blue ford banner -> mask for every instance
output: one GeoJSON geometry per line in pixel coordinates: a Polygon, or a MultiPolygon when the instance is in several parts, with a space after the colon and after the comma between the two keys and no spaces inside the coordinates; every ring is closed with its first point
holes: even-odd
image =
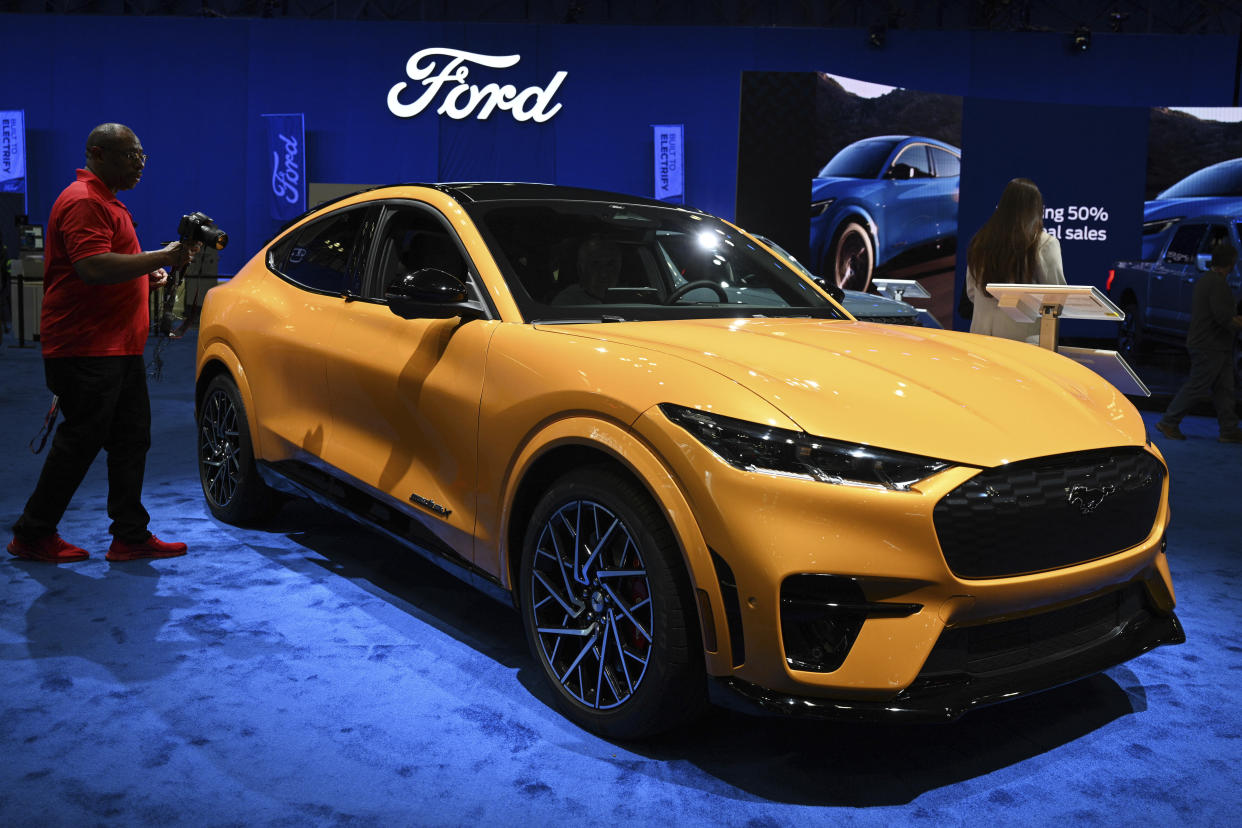
{"type": "Polygon", "coordinates": [[[290,114],[265,114],[268,128],[268,156],[272,217],[283,222],[299,215],[307,210],[305,164],[304,113],[290,114]]]}
{"type": "Polygon", "coordinates": [[[654,193],[657,200],[680,204],[684,203],[683,124],[653,125],[654,153],[654,193]]]}
{"type": "Polygon", "coordinates": [[[24,110],[16,111],[0,111],[0,192],[27,193],[26,180],[26,160],[24,126],[24,110]]]}

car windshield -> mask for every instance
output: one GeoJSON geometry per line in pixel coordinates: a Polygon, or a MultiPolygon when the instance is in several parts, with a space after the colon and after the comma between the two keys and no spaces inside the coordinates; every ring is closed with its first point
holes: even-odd
{"type": "Polygon", "coordinates": [[[850,145],[839,151],[819,172],[818,177],[825,178],[833,177],[854,178],[878,178],[884,172],[883,165],[900,139],[875,139],[861,141],[850,145]]]}
{"type": "Polygon", "coordinates": [[[1157,198],[1218,197],[1233,197],[1242,196],[1242,158],[1207,167],[1188,176],[1161,193],[1157,198]]]}
{"type": "Polygon", "coordinates": [[[545,200],[474,202],[467,207],[493,253],[527,322],[591,322],[751,316],[803,316],[844,319],[845,315],[804,278],[743,233],[710,216],[681,208],[604,202],[545,200]]]}

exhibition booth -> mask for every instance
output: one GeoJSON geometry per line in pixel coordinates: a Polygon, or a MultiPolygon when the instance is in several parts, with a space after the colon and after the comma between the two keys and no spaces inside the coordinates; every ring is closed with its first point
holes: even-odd
{"type": "MultiPolygon", "coordinates": [[[[9,666],[0,711],[0,821],[160,823],[646,824],[999,822],[1228,822],[1240,741],[1231,702],[1238,647],[1228,600],[1238,567],[1237,447],[1216,444],[1214,425],[1192,416],[1184,443],[1152,443],[1154,416],[1127,403],[1171,390],[1112,352],[1128,316],[1159,342],[1160,297],[1135,288],[1136,262],[1165,258],[1169,187],[1242,153],[1238,42],[1232,36],[1096,34],[1084,50],[1060,32],[890,31],[878,43],[861,29],[726,28],[0,15],[0,25],[21,31],[0,56],[8,183],[0,194],[0,227],[20,278],[11,293],[25,326],[37,319],[42,225],[97,123],[130,125],[149,156],[139,186],[121,194],[147,250],[177,238],[179,221],[201,210],[229,239],[196,263],[176,311],[191,318],[214,284],[238,311],[213,308],[182,338],[160,338],[145,496],[155,529],[190,544],[189,556],[118,567],[94,553],[108,526],[105,463],[96,462],[60,528],[93,554],[71,568],[10,561],[0,651],[9,666]],[[695,207],[778,243],[829,285],[894,294],[924,310],[935,328],[964,330],[965,247],[1015,176],[1037,182],[1070,287],[997,290],[1011,316],[1042,321],[1041,346],[1067,344],[1112,386],[1051,355],[997,340],[972,350],[959,333],[850,325],[823,297],[734,323],[728,302],[750,290],[797,297],[802,277],[726,224],[665,206],[695,207]],[[689,594],[687,650],[758,705],[717,705],[653,739],[632,741],[601,712],[608,640],[569,659],[556,636],[588,636],[615,609],[616,707],[637,695],[626,661],[670,611],[634,618],[680,591],[689,594]],[[615,314],[589,320],[536,291],[602,233],[670,285],[616,285],[609,312],[651,299],[644,339],[615,314]],[[636,539],[571,596],[560,544],[579,545],[589,530],[556,523],[563,484],[591,493],[597,551],[618,525],[636,539]],[[418,270],[396,264],[429,240],[450,242],[455,266],[487,250],[497,259],[484,278],[453,267],[452,302],[414,291],[418,270]],[[636,195],[537,215],[504,212],[516,181],[636,195]],[[530,619],[409,553],[420,527],[467,580],[500,595],[524,582],[530,619]],[[901,680],[935,696],[968,659],[972,677],[941,719],[884,694],[901,680]],[[236,454],[272,519],[212,490],[208,467],[236,454]],[[375,262],[309,273],[346,223],[377,252],[375,262]],[[318,204],[382,184],[460,182],[459,186],[384,191],[284,231],[318,204]],[[643,556],[658,546],[679,563],[655,602],[643,556]],[[1087,652],[1149,613],[1162,624],[1113,653],[1087,652]],[[626,461],[629,476],[588,479],[599,443],[626,461]],[[1037,677],[1041,644],[1092,670],[1037,677]],[[558,537],[555,556],[514,531],[517,513],[558,537]],[[737,281],[695,276],[696,254],[731,265],[737,281]],[[600,664],[593,693],[567,682],[586,657],[600,664]],[[871,672],[837,673],[857,640],[871,672]],[[704,285],[720,296],[688,311],[676,299],[704,285]],[[982,522],[993,540],[1018,535],[999,555],[980,554],[982,522]],[[235,438],[251,416],[267,454],[235,438]],[[1026,665],[1025,699],[1001,675],[1026,665]],[[754,677],[768,641],[771,684],[754,677]],[[518,309],[545,324],[503,325],[518,309]],[[340,506],[373,532],[319,507],[340,506]],[[246,262],[284,232],[261,265],[246,262]],[[699,226],[722,252],[703,254],[699,226]],[[559,249],[535,251],[538,229],[559,249]]],[[[0,512],[15,518],[43,460],[26,445],[47,410],[39,352],[6,336],[0,512]]],[[[1202,214],[1239,216],[1222,191],[1202,214]]],[[[692,699],[653,655],[650,674],[692,699]]]]}

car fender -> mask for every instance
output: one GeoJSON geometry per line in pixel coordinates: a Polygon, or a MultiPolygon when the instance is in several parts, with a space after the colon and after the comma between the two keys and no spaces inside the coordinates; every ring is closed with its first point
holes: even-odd
{"type": "MultiPolygon", "coordinates": [[[[247,422],[255,457],[264,457],[254,417],[255,405],[247,374],[236,353],[230,345],[222,339],[212,339],[206,342],[200,340],[196,365],[196,377],[202,377],[205,371],[213,363],[219,363],[237,387],[247,414],[247,422]]],[[[195,416],[197,420],[199,401],[196,390],[195,409],[195,416]]]]}
{"type": "Polygon", "coordinates": [[[679,547],[698,606],[701,629],[716,631],[704,634],[708,673],[721,676],[730,672],[728,630],[724,607],[710,554],[681,485],[664,463],[641,437],[621,423],[588,414],[573,414],[543,424],[531,434],[514,458],[504,482],[500,526],[505,528],[497,534],[499,561],[512,563],[500,569],[503,585],[517,595],[518,591],[509,574],[515,570],[520,550],[508,548],[509,524],[514,518],[514,506],[523,481],[540,459],[560,448],[579,445],[600,452],[627,469],[655,501],[668,520],[679,547]],[[710,619],[704,619],[704,611],[710,612],[710,619]]]}
{"type": "Polygon", "coordinates": [[[851,221],[862,224],[870,235],[876,250],[880,250],[880,238],[877,225],[871,214],[862,203],[851,201],[833,206],[834,216],[819,239],[818,250],[818,259],[820,264],[828,254],[833,243],[844,224],[851,221]]]}
{"type": "Polygon", "coordinates": [[[1109,294],[1120,306],[1123,302],[1127,293],[1133,296],[1141,311],[1147,305],[1150,271],[1142,266],[1136,266],[1126,263],[1118,262],[1113,266],[1114,274],[1109,290],[1109,294]]]}

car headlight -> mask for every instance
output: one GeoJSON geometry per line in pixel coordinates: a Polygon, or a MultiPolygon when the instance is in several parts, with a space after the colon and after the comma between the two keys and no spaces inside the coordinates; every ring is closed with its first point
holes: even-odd
{"type": "Polygon", "coordinates": [[[819,201],[812,201],[811,206],[810,217],[813,218],[823,215],[832,205],[837,199],[834,197],[819,201]]]}
{"type": "Polygon", "coordinates": [[[813,480],[833,484],[906,491],[916,483],[949,466],[946,461],[818,437],[803,432],[772,427],[663,402],[659,407],[667,418],[683,428],[724,461],[735,467],[746,471],[813,480]]]}

